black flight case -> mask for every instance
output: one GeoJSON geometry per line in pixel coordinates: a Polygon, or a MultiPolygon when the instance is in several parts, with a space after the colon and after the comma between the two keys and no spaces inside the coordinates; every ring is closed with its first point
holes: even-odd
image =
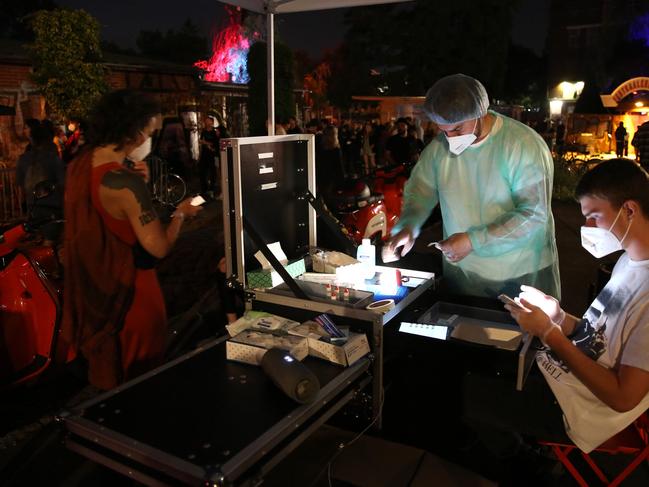
{"type": "Polygon", "coordinates": [[[219,338],[72,410],[62,412],[59,417],[67,431],[65,442],[68,448],[147,485],[258,485],[269,471],[331,417],[354,401],[354,410],[364,409],[364,414],[354,414],[364,424],[380,425],[380,412],[383,395],[383,326],[434,284],[433,274],[402,270],[403,280],[411,282],[395,300],[395,307],[383,313],[367,310],[360,300],[328,302],[313,294],[308,284],[294,280],[274,261],[286,283],[271,289],[251,289],[246,286],[246,272],[259,266],[252,255],[259,249],[269,254],[265,244],[280,242],[289,259],[308,258],[309,249],[316,246],[315,178],[313,135],[286,135],[222,140],[222,184],[227,266],[230,285],[244,292],[248,309],[264,310],[300,322],[327,312],[355,332],[367,334],[370,353],[347,367],[311,357],[305,358],[303,363],[319,378],[321,389],[313,403],[299,405],[284,395],[258,367],[226,360],[225,338],[219,338]]]}

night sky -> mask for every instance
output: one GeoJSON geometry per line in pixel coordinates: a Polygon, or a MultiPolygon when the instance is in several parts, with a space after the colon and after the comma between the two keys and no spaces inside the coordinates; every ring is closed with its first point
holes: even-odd
{"type": "MultiPolygon", "coordinates": [[[[190,18],[201,30],[205,35],[222,25],[225,16],[222,2],[215,0],[191,0],[184,2],[173,0],[78,0],[57,0],[58,5],[73,8],[83,8],[98,19],[103,28],[102,33],[103,38],[124,47],[136,48],[135,39],[140,30],[163,30],[180,28],[185,19],[190,18]]],[[[276,15],[276,31],[291,48],[305,50],[314,58],[319,58],[325,49],[334,48],[340,44],[343,38],[345,28],[343,21],[345,9],[290,14],[276,15]]],[[[543,50],[548,19],[548,8],[550,0],[520,0],[520,7],[514,17],[512,38],[516,43],[532,49],[538,54],[543,50]]]]}

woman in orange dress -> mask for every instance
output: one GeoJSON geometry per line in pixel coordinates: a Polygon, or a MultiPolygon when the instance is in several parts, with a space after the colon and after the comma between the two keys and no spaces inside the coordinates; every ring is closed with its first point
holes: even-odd
{"type": "Polygon", "coordinates": [[[160,110],[156,102],[145,96],[126,89],[106,94],[93,109],[88,127],[86,148],[75,158],[68,169],[65,197],[65,271],[63,336],[79,350],[89,362],[89,382],[100,389],[109,389],[160,364],[163,357],[167,332],[165,305],[154,267],[155,260],[168,254],[177,238],[185,218],[193,217],[201,208],[190,205],[190,197],[179,204],[172,216],[171,223],[164,229],[155,211],[145,181],[148,174],[143,158],[150,149],[151,137],[159,122],[160,110]],[[122,165],[126,158],[137,161],[133,170],[122,165]]]}

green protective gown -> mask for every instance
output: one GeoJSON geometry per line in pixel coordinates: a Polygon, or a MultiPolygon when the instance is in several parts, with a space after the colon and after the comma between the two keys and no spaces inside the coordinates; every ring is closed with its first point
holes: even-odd
{"type": "Polygon", "coordinates": [[[488,137],[468,148],[458,156],[451,154],[443,134],[438,135],[423,151],[404,189],[404,199],[401,217],[392,234],[409,227],[418,237],[420,228],[439,201],[442,215],[444,239],[456,233],[468,232],[474,251],[455,265],[444,260],[444,276],[451,290],[460,294],[494,297],[502,292],[517,295],[521,284],[528,284],[560,299],[560,285],[557,253],[551,204],[553,169],[552,157],[543,139],[528,126],[491,111],[496,120],[488,137]]]}

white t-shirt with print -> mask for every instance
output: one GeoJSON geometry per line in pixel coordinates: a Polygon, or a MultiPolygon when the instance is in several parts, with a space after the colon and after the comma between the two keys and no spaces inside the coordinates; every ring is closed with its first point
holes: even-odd
{"type": "MultiPolygon", "coordinates": [[[[625,252],[617,262],[610,280],[586,312],[571,338],[572,342],[588,356],[606,368],[617,369],[621,364],[649,371],[649,261],[632,261],[625,252]]],[[[616,412],[595,396],[569,369],[549,348],[538,353],[536,360],[563,411],[566,433],[581,450],[588,453],[625,428],[649,408],[649,393],[633,410],[623,413],[616,412]]]]}

